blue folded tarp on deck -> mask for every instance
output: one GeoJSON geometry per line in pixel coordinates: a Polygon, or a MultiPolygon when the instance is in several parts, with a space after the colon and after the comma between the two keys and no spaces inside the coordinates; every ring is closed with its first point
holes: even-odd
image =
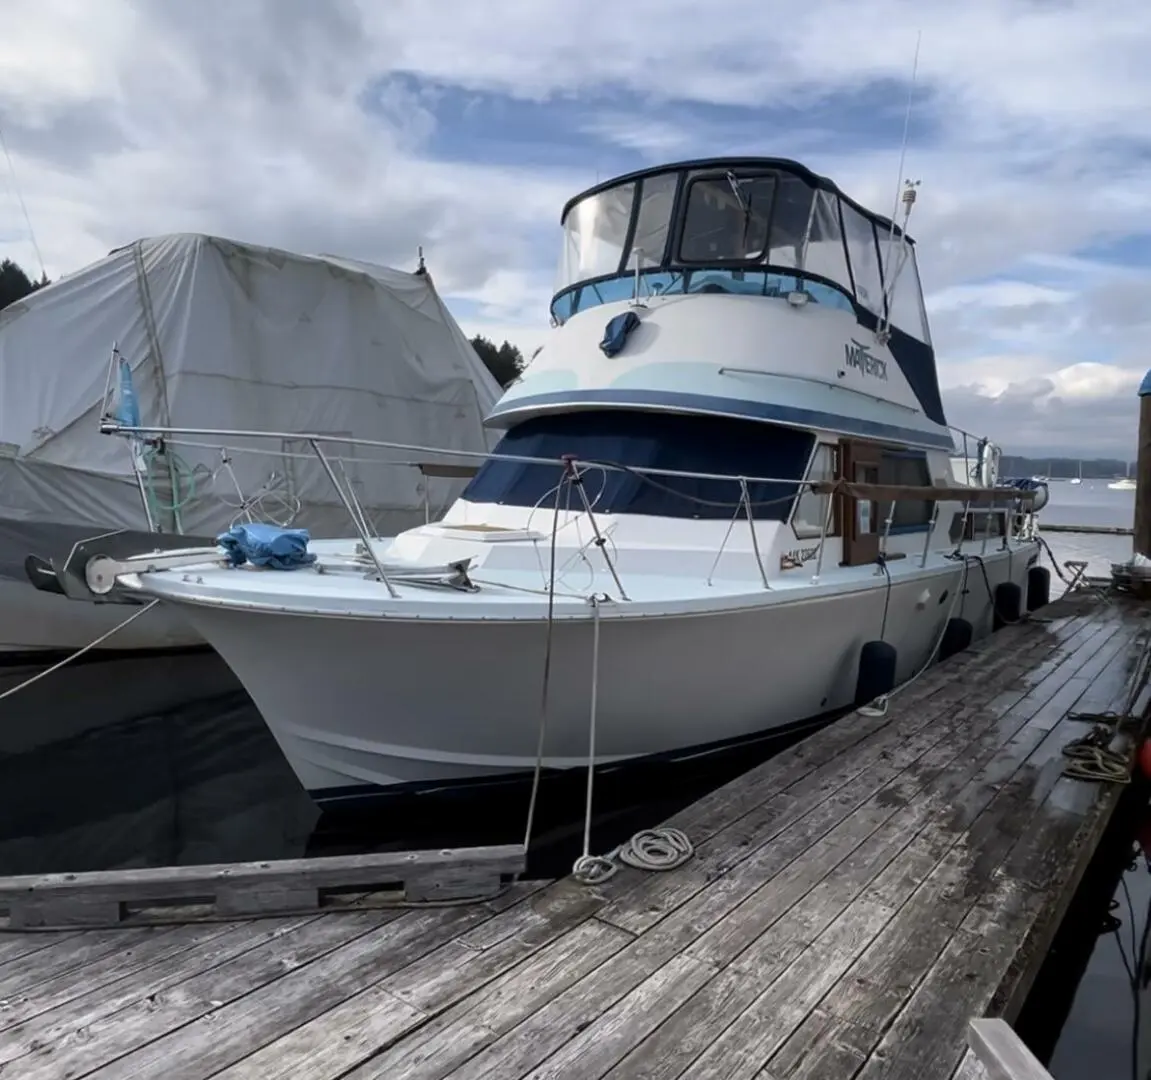
{"type": "Polygon", "coordinates": [[[224,548],[232,564],[237,567],[248,561],[255,566],[281,570],[293,570],[312,564],[317,556],[306,549],[311,536],[306,529],[286,528],[274,525],[255,523],[234,526],[216,538],[217,544],[224,548]]]}
{"type": "Polygon", "coordinates": [[[610,358],[615,356],[622,351],[631,332],[640,325],[640,319],[634,311],[628,311],[612,318],[607,324],[600,345],[601,349],[606,356],[610,358]]]}

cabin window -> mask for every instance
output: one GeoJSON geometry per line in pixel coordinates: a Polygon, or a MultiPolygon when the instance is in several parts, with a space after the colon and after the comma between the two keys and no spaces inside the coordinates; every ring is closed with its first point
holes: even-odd
{"type": "Polygon", "coordinates": [[[872,222],[846,203],[841,203],[845,239],[857,300],[862,306],[878,316],[884,314],[883,282],[881,274],[875,229],[872,222]]]}
{"type": "Polygon", "coordinates": [[[971,509],[966,514],[962,511],[957,511],[954,515],[949,532],[951,543],[958,543],[964,540],[982,540],[985,536],[989,538],[1000,538],[1007,534],[1007,511],[1000,509],[971,509]]]}
{"type": "Polygon", "coordinates": [[[628,259],[624,268],[634,271],[638,263],[640,269],[659,266],[663,263],[679,175],[670,173],[646,178],[641,182],[635,228],[628,259]]]}
{"type": "Polygon", "coordinates": [[[803,269],[837,283],[850,291],[851,281],[848,271],[843,236],[840,223],[838,198],[824,191],[817,191],[814,196],[803,256],[803,269]]]}
{"type": "MultiPolygon", "coordinates": [[[[825,526],[829,535],[836,535],[834,516],[829,517],[831,496],[806,489],[798,498],[792,524],[797,538],[804,539],[822,536],[825,526]]],[[[839,467],[837,448],[827,444],[818,444],[807,476],[807,480],[832,482],[837,478],[839,467]]]]}
{"type": "MultiPolygon", "coordinates": [[[[815,441],[811,433],[751,420],[617,408],[593,409],[532,417],[510,429],[462,494],[472,502],[541,508],[545,517],[561,478],[561,458],[572,454],[585,464],[591,462],[716,475],[724,479],[703,479],[668,476],[645,477],[633,472],[592,468],[584,475],[585,489],[595,512],[725,520],[733,518],[741,497],[739,476],[763,478],[748,485],[755,520],[787,520],[815,441]],[[500,460],[500,455],[550,459],[555,465],[500,460]]],[[[578,505],[578,494],[572,493],[572,505],[578,505]]]]}
{"type": "Polygon", "coordinates": [[[775,176],[739,177],[730,172],[720,176],[697,178],[690,183],[680,246],[680,261],[691,264],[761,261],[766,253],[772,206],[776,185],[775,176]]]}
{"type": "Polygon", "coordinates": [[[767,263],[774,267],[789,268],[801,268],[815,191],[806,182],[793,175],[782,174],[778,178],[774,205],[771,218],[770,241],[767,263]]]}
{"type": "Polygon", "coordinates": [[[929,344],[930,336],[914,249],[897,237],[893,242],[885,233],[879,232],[880,250],[883,260],[884,278],[888,288],[891,324],[917,340],[929,344]]]}
{"type": "MultiPolygon", "coordinates": [[[[880,458],[878,484],[926,487],[932,486],[930,472],[924,453],[917,451],[883,451],[880,458]]],[[[896,500],[891,533],[921,531],[930,527],[933,515],[934,504],[931,500],[896,500]]],[[[891,505],[881,503],[877,508],[879,520],[885,524],[891,505]]]]}
{"type": "Polygon", "coordinates": [[[636,192],[636,183],[629,183],[586,198],[572,207],[564,221],[564,234],[557,277],[557,291],[572,283],[606,275],[619,273],[624,256],[636,192]]]}

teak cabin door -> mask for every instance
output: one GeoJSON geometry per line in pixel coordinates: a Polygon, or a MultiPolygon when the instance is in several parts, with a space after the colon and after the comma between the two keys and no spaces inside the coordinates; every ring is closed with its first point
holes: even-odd
{"type": "MultiPolygon", "coordinates": [[[[879,555],[880,528],[876,502],[841,495],[839,511],[842,527],[843,549],[843,565],[851,566],[864,565],[876,562],[879,555]]],[[[879,484],[881,454],[879,446],[868,443],[843,439],[840,447],[841,477],[849,483],[879,484]]]]}

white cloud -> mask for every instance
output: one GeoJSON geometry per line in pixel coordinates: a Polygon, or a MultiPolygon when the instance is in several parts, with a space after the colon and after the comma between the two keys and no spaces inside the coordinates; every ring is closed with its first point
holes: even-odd
{"type": "Polygon", "coordinates": [[[966,388],[988,398],[1013,397],[1022,391],[1038,405],[1057,396],[1064,401],[1100,401],[1123,395],[1133,398],[1145,371],[1094,362],[1082,362],[1051,370],[1049,357],[1033,355],[1010,354],[986,356],[964,363],[951,364],[948,369],[951,379],[946,385],[966,388]]]}
{"type": "Polygon", "coordinates": [[[699,0],[634,0],[607,16],[600,0],[566,0],[562,3],[489,0],[489,4],[453,7],[453,18],[444,20],[445,5],[423,0],[394,0],[374,18],[398,41],[401,66],[476,89],[494,89],[541,98],[556,92],[597,91],[606,84],[626,85],[653,99],[681,97],[737,106],[783,100],[795,104],[811,90],[852,89],[877,78],[904,78],[910,73],[916,30],[924,34],[919,68],[925,82],[943,84],[956,115],[993,114],[1001,127],[1040,119],[1044,124],[1097,132],[1101,125],[1114,131],[1151,133],[1146,107],[1151,81],[1145,59],[1151,12],[1140,0],[1119,0],[1108,5],[1105,19],[1094,0],[1076,0],[1043,6],[1024,0],[975,0],[961,5],[905,0],[825,0],[780,11],[757,0],[730,0],[712,16],[703,18],[699,0]],[[877,30],[862,39],[854,32],[865,26],[877,30]]]}
{"type": "Polygon", "coordinates": [[[932,294],[927,301],[929,313],[933,315],[942,311],[954,311],[974,305],[989,308],[1021,308],[1036,305],[1063,304],[1072,301],[1076,294],[1068,289],[1058,289],[1024,281],[1005,280],[987,283],[976,283],[952,286],[932,294]]]}
{"type": "MultiPolygon", "coordinates": [[[[737,150],[801,156],[862,200],[886,209],[893,199],[904,90],[875,93],[876,80],[906,80],[918,29],[923,40],[907,170],[924,181],[913,226],[931,307],[943,385],[954,390],[953,411],[977,424],[981,409],[999,440],[1019,446],[1072,430],[1079,415],[1088,441],[1121,438],[1149,330],[1148,271],[1081,255],[1085,246],[1122,238],[1151,219],[1147,148],[1151,143],[1151,7],[1140,0],[974,1],[964,4],[902,0],[825,0],[780,12],[759,0],[731,0],[705,16],[698,0],[635,0],[607,12],[600,0],[491,0],[477,6],[446,0],[202,0],[191,6],[151,0],[40,0],[6,5],[0,45],[0,117],[50,276],[76,268],[137,235],[190,229],[411,267],[420,245],[443,292],[468,301],[466,328],[533,351],[544,332],[553,260],[539,239],[554,235],[560,205],[593,179],[599,160],[571,169],[438,159],[428,147],[437,130],[437,96],[386,76],[401,72],[466,92],[498,91],[532,102],[597,98],[571,129],[655,159],[737,150]],[[888,134],[882,141],[847,138],[827,111],[863,95],[888,134]],[[725,119],[724,106],[776,108],[770,123],[725,119]],[[1110,433],[1088,423],[1092,410],[1120,427],[1110,433]],[[1035,423],[1015,423],[1024,402],[1035,423]]],[[[0,236],[0,254],[37,269],[29,238],[12,224],[0,236]]]]}

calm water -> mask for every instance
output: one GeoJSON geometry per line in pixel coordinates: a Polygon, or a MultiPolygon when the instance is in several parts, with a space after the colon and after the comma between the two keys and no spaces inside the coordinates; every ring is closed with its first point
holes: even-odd
{"type": "MultiPolygon", "coordinates": [[[[338,820],[321,815],[301,791],[252,704],[221,661],[209,654],[156,661],[119,661],[75,665],[4,702],[0,716],[0,874],[224,861],[455,844],[520,842],[527,799],[522,789],[467,802],[409,804],[338,820]]],[[[1136,1021],[1135,998],[1122,961],[1133,964],[1151,903],[1151,875],[1142,856],[1129,871],[1129,852],[1145,817],[1138,805],[1117,820],[1108,852],[1101,853],[1033,996],[1026,1035],[1050,1065],[1056,1080],[1130,1076],[1130,1045],[1136,1021]],[[1124,924],[1113,933],[1109,917],[1124,924]]],[[[693,766],[625,771],[598,781],[593,850],[605,850],[640,828],[657,822],[781,748],[770,740],[759,748],[693,766]]],[[[531,872],[548,876],[565,873],[581,848],[583,779],[577,776],[549,784],[543,792],[531,872]]],[[[1104,483],[1055,484],[1044,518],[1052,523],[1130,525],[1133,511],[1133,493],[1109,491],[1104,483]]],[[[1127,537],[1049,534],[1057,559],[1087,558],[1092,574],[1103,574],[1132,550],[1127,537]]],[[[0,673],[0,691],[26,677],[28,671],[0,673]]],[[[1140,1012],[1151,1014],[1151,999],[1140,1012]]]]}
{"type": "MultiPolygon", "coordinates": [[[[1134,510],[1134,493],[1127,491],[1111,491],[1103,481],[1085,482],[1081,485],[1072,485],[1064,481],[1050,484],[1051,499],[1040,518],[1053,524],[1084,525],[1132,526],[1134,510]]],[[[1078,558],[1090,560],[1089,573],[1106,575],[1112,562],[1130,558],[1132,547],[1131,537],[1063,533],[1050,533],[1046,537],[1058,559],[1078,558]]]]}
{"type": "MultiPolygon", "coordinates": [[[[3,703],[0,727],[0,875],[260,859],[378,850],[522,842],[528,797],[526,784],[476,798],[394,800],[378,810],[322,816],[302,790],[249,698],[214,653],[145,661],[103,661],[66,667],[3,703]]],[[[593,849],[607,850],[640,828],[651,826],[799,738],[766,737],[759,745],[685,766],[651,765],[597,775],[593,849]]],[[[530,873],[550,877],[566,873],[582,848],[584,776],[574,773],[543,785],[534,832],[530,873]]],[[[0,673],[0,692],[28,676],[28,670],[0,673]]]]}
{"type": "MultiPolygon", "coordinates": [[[[1151,917],[1151,868],[1141,843],[1151,846],[1151,818],[1142,793],[1132,795],[1114,820],[1109,837],[1095,859],[1066,918],[1019,1023],[1019,1031],[1046,1062],[1054,1080],[1146,1080],[1151,1074],[1151,995],[1146,994],[1144,970],[1151,962],[1144,933],[1151,917]]],[[[1109,490],[1103,481],[1072,485],[1065,482],[1051,484],[1051,500],[1041,517],[1058,524],[1131,526],[1135,493],[1109,490]]],[[[1131,553],[1131,538],[1057,533],[1046,536],[1058,559],[1087,559],[1091,574],[1107,575],[1112,562],[1128,559],[1131,553]]]]}

